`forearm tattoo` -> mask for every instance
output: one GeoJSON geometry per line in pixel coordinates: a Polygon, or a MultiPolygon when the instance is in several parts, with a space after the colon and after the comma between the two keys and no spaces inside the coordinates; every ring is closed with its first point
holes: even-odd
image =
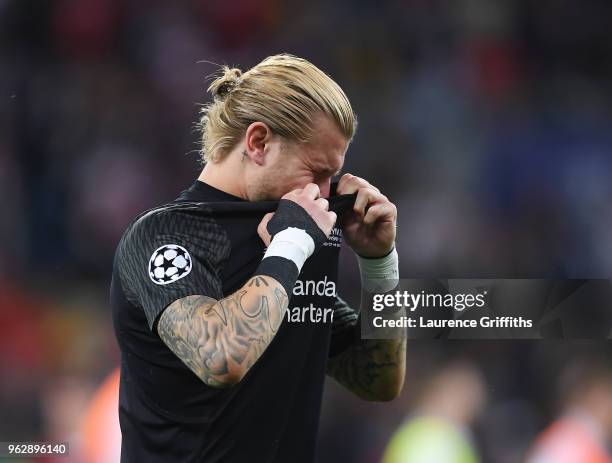
{"type": "Polygon", "coordinates": [[[209,386],[218,387],[228,386],[236,382],[236,377],[241,378],[263,353],[280,327],[288,304],[288,298],[282,286],[273,279],[265,276],[254,276],[241,289],[226,298],[217,301],[206,296],[189,296],[176,301],[166,308],[160,318],[158,325],[158,333],[166,345],[201,379],[209,386]]]}
{"type": "Polygon", "coordinates": [[[328,374],[333,377],[340,383],[359,396],[367,400],[388,400],[394,398],[402,387],[405,368],[406,340],[402,339],[383,340],[371,339],[360,339],[344,352],[329,360],[327,368],[328,374]]]}

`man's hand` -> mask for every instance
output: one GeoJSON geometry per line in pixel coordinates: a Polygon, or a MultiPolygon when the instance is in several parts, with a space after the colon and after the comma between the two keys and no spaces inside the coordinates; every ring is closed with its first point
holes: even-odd
{"type": "Polygon", "coordinates": [[[394,245],[396,234],[397,210],[395,205],[375,187],[362,178],[347,173],[342,176],[337,187],[337,194],[350,194],[357,193],[356,199],[353,210],[342,216],[343,226],[343,235],[348,245],[360,256],[374,258],[383,256],[390,252],[394,245]]]}
{"type": "MultiPolygon", "coordinates": [[[[336,213],[328,210],[329,206],[328,200],[320,197],[320,192],[319,187],[315,184],[311,183],[306,185],[303,189],[296,189],[284,195],[281,199],[293,201],[303,208],[313,220],[321,231],[328,237],[337,219],[336,213]]],[[[266,246],[269,246],[271,239],[270,233],[268,231],[268,223],[274,215],[274,213],[268,213],[263,218],[258,227],[258,234],[264,242],[266,246]]]]}

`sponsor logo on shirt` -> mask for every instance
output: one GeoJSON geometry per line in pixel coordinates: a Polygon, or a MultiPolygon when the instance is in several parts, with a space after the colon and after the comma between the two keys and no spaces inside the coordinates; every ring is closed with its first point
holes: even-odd
{"type": "MultiPolygon", "coordinates": [[[[288,307],[285,315],[288,322],[309,323],[329,323],[333,322],[333,308],[329,307],[316,307],[312,302],[307,306],[299,307],[301,306],[288,307]]],[[[326,274],[322,280],[297,280],[292,292],[294,296],[325,296],[333,300],[337,295],[335,282],[330,280],[326,274]]]]}

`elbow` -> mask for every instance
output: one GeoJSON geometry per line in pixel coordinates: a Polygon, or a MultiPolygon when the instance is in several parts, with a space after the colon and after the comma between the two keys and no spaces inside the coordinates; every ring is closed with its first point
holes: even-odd
{"type": "Polygon", "coordinates": [[[207,374],[199,376],[202,381],[209,387],[221,389],[225,388],[229,388],[238,385],[243,379],[246,373],[229,371],[222,375],[209,375],[207,374]]]}
{"type": "Polygon", "coordinates": [[[397,376],[393,376],[385,379],[381,379],[376,385],[376,387],[372,388],[366,393],[359,395],[365,400],[371,402],[389,402],[400,396],[404,385],[404,378],[403,374],[398,374],[397,376]]]}
{"type": "Polygon", "coordinates": [[[223,365],[216,365],[216,368],[210,368],[210,365],[200,370],[198,376],[206,385],[215,388],[229,388],[237,385],[243,381],[248,372],[248,368],[241,365],[224,363],[223,365]]]}
{"type": "MultiPolygon", "coordinates": [[[[226,387],[235,386],[244,381],[244,380],[254,363],[255,362],[243,361],[242,363],[238,363],[231,360],[228,360],[225,366],[225,371],[223,377],[226,387]]],[[[244,352],[240,352],[236,353],[228,353],[228,359],[236,359],[244,357],[244,352]]]]}
{"type": "Polygon", "coordinates": [[[376,400],[378,402],[389,402],[399,397],[401,393],[402,389],[401,385],[400,387],[390,388],[381,392],[378,396],[376,400]]]}
{"type": "Polygon", "coordinates": [[[229,368],[226,377],[226,383],[228,387],[235,386],[242,382],[248,373],[249,369],[242,366],[236,366],[232,368],[229,368]]]}
{"type": "Polygon", "coordinates": [[[218,382],[218,383],[215,387],[228,388],[238,385],[243,379],[246,373],[244,373],[241,371],[228,371],[228,373],[223,376],[218,382]]]}
{"type": "Polygon", "coordinates": [[[248,373],[248,368],[237,366],[232,368],[228,368],[226,373],[220,377],[218,383],[215,387],[228,388],[233,387],[237,385],[242,382],[248,373]]]}
{"type": "Polygon", "coordinates": [[[381,388],[370,393],[361,396],[363,399],[369,402],[376,402],[383,403],[392,401],[401,395],[402,386],[390,386],[392,387],[381,388]]]}

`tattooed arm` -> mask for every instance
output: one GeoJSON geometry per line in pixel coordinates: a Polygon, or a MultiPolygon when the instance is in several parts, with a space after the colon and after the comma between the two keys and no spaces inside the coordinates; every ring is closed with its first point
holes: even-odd
{"type": "MultiPolygon", "coordinates": [[[[329,359],[327,367],[327,373],[358,396],[369,401],[389,401],[398,396],[403,386],[405,373],[406,353],[406,339],[361,339],[360,330],[356,319],[352,329],[357,331],[352,344],[341,353],[329,359]]],[[[347,310],[353,311],[340,298],[339,303],[347,310]]]]}
{"type": "Polygon", "coordinates": [[[267,348],[278,330],[288,305],[288,298],[282,285],[269,276],[258,275],[253,277],[240,289],[231,295],[218,301],[208,297],[195,295],[180,299],[169,305],[162,314],[157,327],[159,335],[166,345],[207,385],[215,387],[227,387],[239,382],[267,348]]]}
{"type": "Polygon", "coordinates": [[[406,339],[398,340],[385,340],[363,339],[354,343],[349,349],[329,360],[327,368],[328,374],[333,377],[341,384],[363,399],[371,401],[389,401],[398,396],[403,386],[405,370],[406,339]]]}

